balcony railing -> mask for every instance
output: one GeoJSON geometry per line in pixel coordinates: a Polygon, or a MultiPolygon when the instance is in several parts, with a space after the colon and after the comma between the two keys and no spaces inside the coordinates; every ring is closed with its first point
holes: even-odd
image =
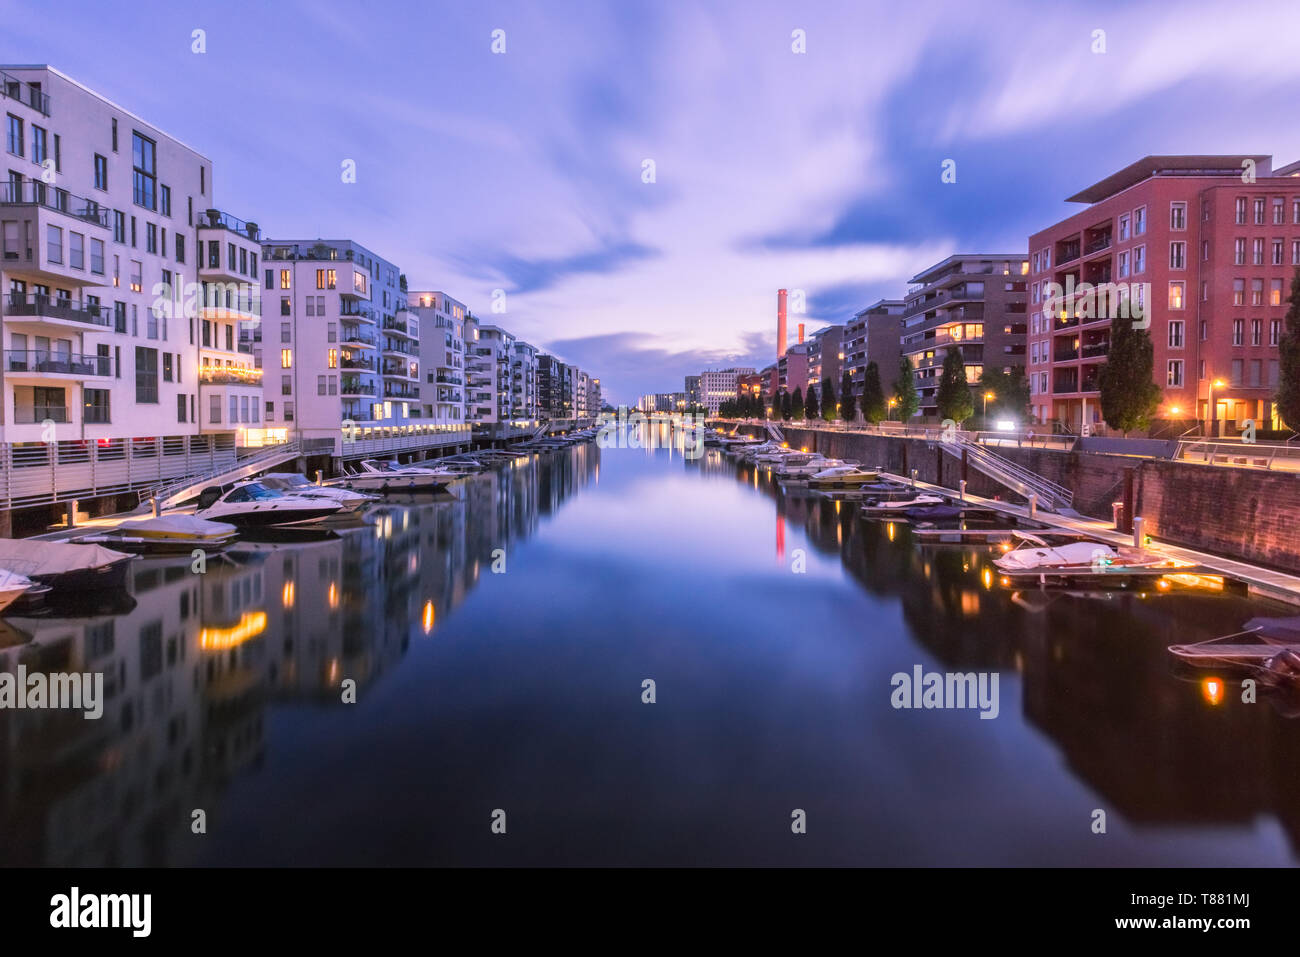
{"type": "Polygon", "coordinates": [[[99,326],[107,326],[111,324],[112,308],[69,299],[53,298],[43,295],[26,295],[19,293],[8,293],[3,300],[5,314],[10,317],[25,316],[71,320],[99,326]]]}
{"type": "Polygon", "coordinates": [[[377,338],[373,335],[364,334],[359,331],[353,332],[344,332],[341,341],[345,344],[363,344],[373,346],[377,346],[377,338]]]}
{"type": "Polygon", "coordinates": [[[461,377],[438,374],[435,379],[439,383],[443,383],[459,385],[463,385],[463,381],[461,377]]]}
{"type": "Polygon", "coordinates": [[[46,116],[50,116],[51,104],[49,95],[42,92],[32,85],[6,73],[0,72],[0,94],[9,98],[25,104],[37,110],[46,116]]]}
{"type": "Polygon", "coordinates": [[[372,384],[367,384],[363,383],[358,380],[350,380],[345,378],[341,381],[340,388],[342,394],[351,395],[376,395],[376,387],[372,384]]]}
{"type": "Polygon", "coordinates": [[[345,301],[341,303],[340,314],[341,318],[363,320],[371,322],[375,322],[375,313],[373,309],[345,301]]]}
{"type": "Polygon", "coordinates": [[[418,388],[402,387],[386,383],[384,389],[384,396],[387,398],[412,399],[418,399],[420,393],[418,388]]]}
{"type": "Polygon", "coordinates": [[[383,322],[382,327],[385,330],[390,330],[399,332],[403,334],[409,334],[409,329],[408,324],[404,321],[386,318],[383,322]]]}
{"type": "Polygon", "coordinates": [[[67,423],[69,420],[66,406],[45,406],[15,405],[14,424],[37,424],[48,420],[58,423],[67,423]]]}
{"type": "Polygon", "coordinates": [[[0,182],[0,206],[34,205],[48,208],[75,218],[98,225],[106,229],[110,227],[111,209],[96,202],[72,194],[65,190],[40,181],[28,179],[21,182],[8,181],[0,182]]]}
{"type": "Polygon", "coordinates": [[[340,363],[340,367],[344,369],[358,369],[373,371],[377,368],[374,359],[357,359],[343,358],[340,363]]]}
{"type": "Polygon", "coordinates": [[[257,369],[207,367],[200,370],[199,379],[200,384],[217,385],[230,385],[261,386],[263,378],[263,370],[257,369]]]}
{"type": "Polygon", "coordinates": [[[1112,238],[1111,234],[1106,234],[1088,243],[1084,248],[1085,255],[1090,254],[1110,248],[1112,244],[1112,238]]]}
{"type": "Polygon", "coordinates": [[[113,359],[107,356],[55,353],[45,350],[5,350],[4,355],[5,370],[9,373],[50,374],[109,377],[113,375],[113,359]]]}
{"type": "Polygon", "coordinates": [[[243,221],[225,212],[214,209],[207,209],[197,224],[198,228],[222,228],[241,235],[255,242],[260,241],[260,228],[257,223],[243,221]]]}

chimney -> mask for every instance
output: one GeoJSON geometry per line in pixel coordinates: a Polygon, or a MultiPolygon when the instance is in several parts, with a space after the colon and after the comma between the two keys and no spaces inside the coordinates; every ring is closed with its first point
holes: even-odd
{"type": "Polygon", "coordinates": [[[804,341],[804,329],[805,327],[804,323],[799,323],[797,327],[798,331],[798,338],[797,340],[801,345],[804,341]]]}
{"type": "Polygon", "coordinates": [[[777,318],[777,358],[784,356],[786,352],[787,334],[787,289],[778,289],[777,318]]]}

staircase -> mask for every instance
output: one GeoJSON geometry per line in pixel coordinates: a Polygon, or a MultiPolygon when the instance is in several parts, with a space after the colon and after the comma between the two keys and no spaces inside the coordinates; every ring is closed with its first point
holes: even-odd
{"type": "Polygon", "coordinates": [[[249,477],[281,463],[297,457],[300,453],[300,441],[295,439],[285,443],[262,448],[236,460],[233,464],[173,481],[168,484],[140,490],[138,500],[142,503],[157,497],[160,508],[172,507],[198,495],[205,487],[226,485],[249,477]]]}
{"type": "Polygon", "coordinates": [[[776,442],[784,444],[786,440],[781,430],[776,425],[769,422],[766,426],[767,433],[776,442]]]}
{"type": "Polygon", "coordinates": [[[957,441],[940,441],[943,451],[959,459],[965,454],[967,462],[979,471],[1026,498],[1031,494],[1036,495],[1038,505],[1046,510],[1059,512],[1070,508],[1072,504],[1072,491],[1016,464],[957,432],[957,441]]]}

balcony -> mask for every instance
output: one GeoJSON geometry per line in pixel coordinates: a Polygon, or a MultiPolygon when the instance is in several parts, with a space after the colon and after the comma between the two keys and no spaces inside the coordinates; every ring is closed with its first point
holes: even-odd
{"type": "Polygon", "coordinates": [[[54,298],[43,295],[26,295],[19,293],[11,293],[4,296],[3,303],[5,319],[25,322],[50,323],[64,327],[81,328],[88,326],[107,327],[111,325],[112,308],[77,300],[54,298]]]}
{"type": "Polygon", "coordinates": [[[382,329],[386,332],[392,333],[403,336],[414,340],[415,336],[410,331],[407,321],[390,318],[384,318],[382,325],[382,329]]]}
{"type": "Polygon", "coordinates": [[[1111,233],[1107,232],[1098,237],[1091,240],[1084,247],[1084,255],[1086,256],[1109,249],[1112,245],[1112,237],[1111,233]]]}
{"type": "Polygon", "coordinates": [[[201,385],[240,385],[260,388],[263,380],[263,370],[234,367],[201,367],[199,375],[199,381],[201,385]]]}
{"type": "Polygon", "coordinates": [[[414,357],[418,354],[408,343],[385,339],[382,346],[382,352],[386,355],[405,356],[414,357]]]}
{"type": "Polygon", "coordinates": [[[227,213],[214,209],[207,209],[204,213],[204,218],[196,224],[199,229],[223,229],[237,234],[260,246],[260,226],[256,223],[243,221],[227,213]]]}
{"type": "Polygon", "coordinates": [[[344,369],[365,370],[372,372],[376,371],[376,361],[372,358],[363,358],[357,357],[351,358],[345,357],[340,360],[340,367],[344,369]]]}
{"type": "Polygon", "coordinates": [[[42,92],[35,86],[9,74],[0,72],[0,96],[19,102],[36,110],[46,117],[50,116],[51,104],[49,95],[42,92]]]}
{"type": "Polygon", "coordinates": [[[47,420],[60,424],[69,423],[67,406],[35,405],[28,405],[16,404],[14,411],[14,424],[40,424],[47,420]]]}
{"type": "Polygon", "coordinates": [[[4,367],[7,375],[21,377],[34,377],[55,376],[79,379],[90,377],[110,377],[114,374],[112,357],[52,352],[48,350],[4,350],[4,367]]]}
{"type": "Polygon", "coordinates": [[[377,338],[373,335],[366,334],[358,330],[354,331],[344,330],[341,336],[341,342],[349,346],[360,348],[377,348],[377,338]]]}
{"type": "Polygon", "coordinates": [[[389,378],[398,378],[413,381],[418,381],[418,369],[412,369],[410,365],[406,363],[384,363],[382,371],[382,376],[389,378]]]}
{"type": "Polygon", "coordinates": [[[414,400],[419,398],[420,393],[419,389],[408,386],[385,383],[384,388],[384,398],[414,400]]]}
{"type": "Polygon", "coordinates": [[[0,206],[31,206],[53,211],[82,222],[92,224],[107,230],[111,228],[111,209],[95,201],[74,195],[65,190],[38,180],[27,179],[19,183],[8,181],[0,182],[0,206]]]}
{"type": "Polygon", "coordinates": [[[342,319],[358,322],[372,323],[376,323],[376,315],[373,309],[343,300],[340,307],[340,315],[342,319]]]}
{"type": "Polygon", "coordinates": [[[375,396],[377,392],[375,385],[371,384],[365,383],[358,379],[350,379],[345,377],[341,379],[340,388],[341,394],[347,396],[355,396],[362,395],[375,396]]]}
{"type": "Polygon", "coordinates": [[[463,385],[463,381],[461,377],[456,376],[446,375],[440,373],[436,375],[436,382],[457,385],[463,385]]]}

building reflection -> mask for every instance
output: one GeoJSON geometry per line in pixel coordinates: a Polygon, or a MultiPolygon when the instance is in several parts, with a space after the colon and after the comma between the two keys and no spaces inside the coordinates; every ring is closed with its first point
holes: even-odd
{"type": "Polygon", "coordinates": [[[512,465],[468,479],[453,497],[385,502],[368,512],[359,526],[305,540],[240,542],[195,574],[188,558],[138,560],[132,570],[130,596],[120,596],[113,608],[59,608],[46,617],[8,617],[0,630],[0,671],[104,672],[103,718],[87,721],[80,712],[0,709],[0,866],[155,866],[194,863],[202,847],[191,831],[192,810],[205,810],[209,832],[219,823],[223,796],[234,779],[264,764],[266,711],[273,705],[321,707],[341,702],[344,679],[355,680],[359,694],[399,662],[413,640],[421,640],[446,621],[491,563],[493,550],[526,538],[567,498],[596,478],[600,450],[582,445],[563,455],[522,458],[512,465]]]}

